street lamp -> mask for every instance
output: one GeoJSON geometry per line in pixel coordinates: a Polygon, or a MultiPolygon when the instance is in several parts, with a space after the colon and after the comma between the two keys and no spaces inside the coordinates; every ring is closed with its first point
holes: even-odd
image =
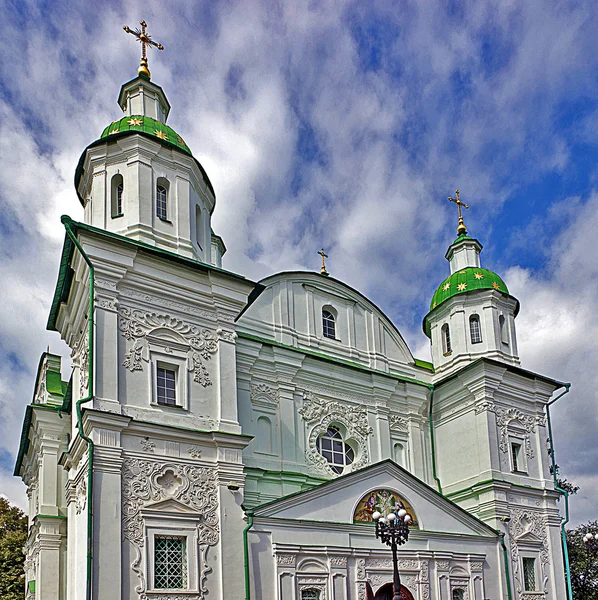
{"type": "Polygon", "coordinates": [[[379,512],[374,512],[372,516],[376,526],[376,537],[386,544],[390,546],[392,550],[393,568],[393,600],[401,600],[400,589],[401,586],[398,568],[397,547],[406,543],[409,535],[409,524],[413,521],[411,517],[403,507],[397,504],[394,508],[394,512],[389,513],[386,517],[379,512]]]}

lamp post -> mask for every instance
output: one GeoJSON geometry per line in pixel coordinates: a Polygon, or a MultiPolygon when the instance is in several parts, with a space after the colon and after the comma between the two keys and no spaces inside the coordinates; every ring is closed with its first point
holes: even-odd
{"type": "Polygon", "coordinates": [[[410,516],[402,506],[396,505],[394,509],[396,511],[384,516],[379,512],[374,512],[372,516],[376,527],[376,537],[391,547],[393,564],[393,600],[401,600],[400,589],[401,586],[398,568],[397,547],[407,542],[409,534],[409,525],[412,520],[410,516]]]}

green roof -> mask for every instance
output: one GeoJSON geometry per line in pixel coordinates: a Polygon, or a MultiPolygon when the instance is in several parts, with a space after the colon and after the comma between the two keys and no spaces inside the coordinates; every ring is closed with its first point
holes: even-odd
{"type": "Polygon", "coordinates": [[[191,151],[182,138],[170,127],[150,117],[139,115],[133,115],[131,116],[126,116],[112,123],[104,129],[100,137],[102,139],[118,134],[126,132],[136,132],[143,133],[167,145],[173,146],[187,154],[192,155],[191,151]]]}
{"type": "MultiPolygon", "coordinates": [[[[487,269],[476,267],[467,267],[452,274],[442,282],[433,295],[430,305],[430,311],[424,319],[424,331],[429,338],[430,332],[429,319],[429,315],[443,303],[453,297],[459,295],[481,290],[495,290],[507,295],[510,295],[508,288],[502,279],[495,273],[487,269]]],[[[518,311],[518,305],[516,311],[518,311]]]]}
{"type": "Polygon", "coordinates": [[[487,289],[494,289],[509,295],[508,288],[504,282],[496,273],[484,268],[467,267],[452,274],[441,283],[434,294],[430,306],[430,311],[437,307],[450,298],[456,295],[467,293],[473,291],[487,289]]]}

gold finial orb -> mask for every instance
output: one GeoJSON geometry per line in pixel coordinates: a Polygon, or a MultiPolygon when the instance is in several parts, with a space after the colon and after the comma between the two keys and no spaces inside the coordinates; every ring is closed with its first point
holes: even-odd
{"type": "Polygon", "coordinates": [[[458,219],[458,226],[457,230],[458,236],[465,235],[467,234],[467,230],[464,221],[461,208],[469,209],[469,205],[465,203],[460,200],[460,194],[458,188],[455,193],[456,193],[456,198],[448,197],[448,200],[455,203],[457,205],[459,218],[458,219]]]}
{"type": "Polygon", "coordinates": [[[143,19],[140,23],[142,29],[136,28],[133,30],[127,26],[123,26],[124,31],[135,36],[142,46],[142,55],[140,61],[140,65],[138,69],[138,75],[149,80],[151,76],[148,66],[147,53],[147,49],[153,46],[160,50],[164,49],[163,45],[152,40],[150,35],[146,31],[147,24],[143,19]]]}

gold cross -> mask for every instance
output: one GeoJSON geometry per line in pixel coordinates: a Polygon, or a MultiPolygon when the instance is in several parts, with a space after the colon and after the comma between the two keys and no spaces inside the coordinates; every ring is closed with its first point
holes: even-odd
{"type": "Polygon", "coordinates": [[[147,48],[154,46],[160,50],[164,49],[163,45],[152,40],[150,35],[146,31],[147,24],[143,19],[140,23],[142,29],[136,28],[133,30],[127,26],[123,26],[125,32],[133,34],[142,45],[142,54],[138,71],[138,75],[147,77],[148,81],[150,78],[150,72],[148,67],[147,54],[147,48]]]}
{"type": "Polygon", "coordinates": [[[322,265],[321,269],[320,274],[324,275],[328,275],[328,273],[325,266],[325,258],[329,257],[325,252],[323,247],[317,254],[321,256],[322,260],[322,265]]]}
{"type": "Polygon", "coordinates": [[[459,191],[457,188],[456,192],[456,199],[449,196],[448,200],[455,203],[457,205],[458,209],[459,218],[458,222],[458,226],[457,233],[458,231],[458,236],[467,234],[466,226],[465,226],[461,209],[462,205],[465,209],[469,209],[469,205],[461,201],[459,191]]]}

